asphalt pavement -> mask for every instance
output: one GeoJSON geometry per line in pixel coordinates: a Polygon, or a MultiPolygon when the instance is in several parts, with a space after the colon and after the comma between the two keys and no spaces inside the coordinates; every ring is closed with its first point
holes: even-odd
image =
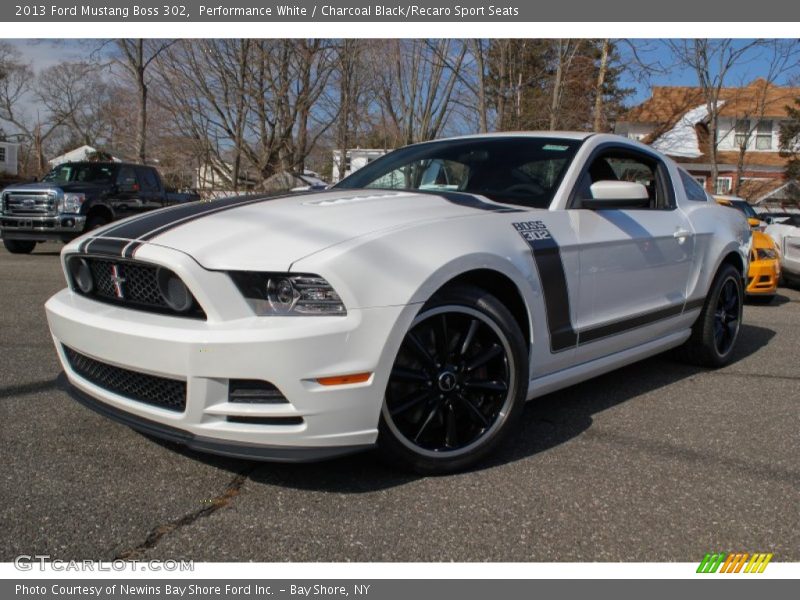
{"type": "Polygon", "coordinates": [[[772,306],[747,305],[735,362],[722,370],[706,371],[660,356],[529,403],[520,434],[489,463],[472,472],[451,476],[422,478],[393,470],[368,453],[319,464],[285,465],[216,458],[155,441],[88,411],[58,389],[60,369],[45,320],[43,302],[64,285],[58,258],[59,244],[41,244],[31,256],[14,256],[0,248],[0,451],[3,458],[0,492],[0,562],[22,554],[46,554],[61,560],[132,558],[225,561],[698,561],[709,551],[773,552],[775,561],[800,561],[800,290],[782,288],[772,306]]]}

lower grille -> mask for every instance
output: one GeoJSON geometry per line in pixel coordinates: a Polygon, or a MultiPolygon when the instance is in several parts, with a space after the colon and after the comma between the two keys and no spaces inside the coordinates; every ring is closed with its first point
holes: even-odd
{"type": "Polygon", "coordinates": [[[70,366],[73,371],[83,378],[97,386],[126,398],[177,412],[185,411],[186,401],[186,382],[146,374],[118,367],[101,362],[84,355],[66,346],[62,346],[70,366]]]}

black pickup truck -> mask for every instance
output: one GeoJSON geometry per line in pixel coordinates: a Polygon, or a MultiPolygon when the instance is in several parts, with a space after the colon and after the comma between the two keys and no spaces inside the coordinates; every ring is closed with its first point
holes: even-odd
{"type": "Polygon", "coordinates": [[[157,170],[153,166],[112,162],[72,162],[58,165],[38,182],[14,185],[5,188],[0,196],[0,235],[7,250],[13,253],[30,253],[38,242],[49,240],[69,241],[85,232],[121,218],[179,203],[199,200],[198,194],[168,192],[157,170]]]}

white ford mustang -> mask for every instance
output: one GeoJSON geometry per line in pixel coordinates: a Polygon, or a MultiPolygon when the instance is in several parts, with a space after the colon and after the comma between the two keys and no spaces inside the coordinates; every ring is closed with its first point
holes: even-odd
{"type": "Polygon", "coordinates": [[[61,256],[69,287],[46,302],[47,319],[74,397],[99,412],[145,432],[209,452],[275,460],[315,460],[376,446],[396,462],[422,472],[447,472],[471,466],[509,436],[525,401],[680,345],[687,359],[713,368],[730,361],[739,332],[751,231],[740,213],[718,206],[683,170],[645,146],[616,136],[548,132],[475,136],[411,145],[375,161],[327,191],[279,197],[245,197],[177,206],[114,223],[66,245],[61,256]]]}

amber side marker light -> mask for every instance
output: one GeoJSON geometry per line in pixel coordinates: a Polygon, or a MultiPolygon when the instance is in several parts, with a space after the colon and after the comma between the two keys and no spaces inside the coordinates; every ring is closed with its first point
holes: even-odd
{"type": "Polygon", "coordinates": [[[361,383],[368,381],[372,374],[368,372],[369,373],[362,373],[338,376],[319,378],[315,381],[324,386],[330,386],[350,384],[361,383]]]}

